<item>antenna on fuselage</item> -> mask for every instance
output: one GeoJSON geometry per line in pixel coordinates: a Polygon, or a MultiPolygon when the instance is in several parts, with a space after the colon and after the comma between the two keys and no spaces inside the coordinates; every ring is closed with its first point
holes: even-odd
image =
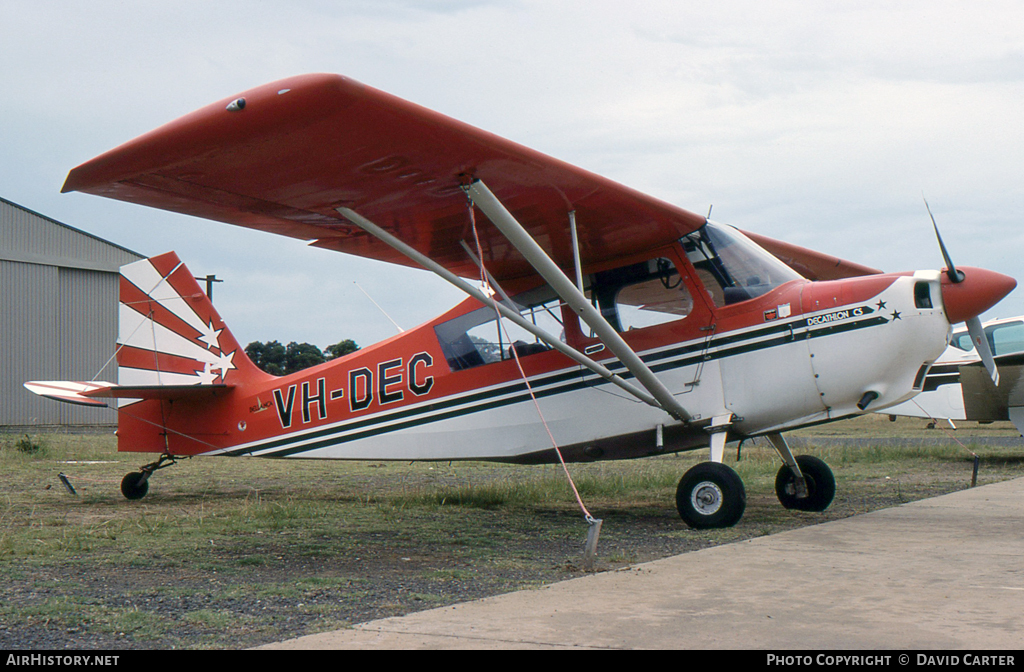
{"type": "Polygon", "coordinates": [[[404,333],[405,330],[394,320],[387,313],[356,281],[352,281],[356,286],[381,312],[395,327],[400,333],[404,333]]]}

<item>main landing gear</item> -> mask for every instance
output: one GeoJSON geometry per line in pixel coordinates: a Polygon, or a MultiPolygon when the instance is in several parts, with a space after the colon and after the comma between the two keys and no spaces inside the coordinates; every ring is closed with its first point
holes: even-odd
{"type": "Polygon", "coordinates": [[[775,486],[777,496],[782,505],[788,509],[819,512],[824,511],[831,503],[835,494],[835,480],[832,471],[824,461],[809,455],[801,455],[794,458],[804,479],[804,494],[802,498],[797,476],[789,466],[783,465],[777,474],[775,486]]]}
{"type": "MultiPolygon", "coordinates": [[[[739,521],[745,511],[746,495],[742,480],[734,470],[721,462],[724,435],[712,435],[712,461],[700,463],[688,470],[678,484],[676,496],[677,508],[682,519],[693,529],[709,529],[731,527],[739,521]]],[[[780,503],[787,509],[822,512],[831,504],[835,494],[835,480],[832,471],[824,461],[809,455],[794,457],[783,437],[777,433],[767,437],[782,457],[784,464],[777,474],[775,488],[780,503]]]]}
{"type": "Polygon", "coordinates": [[[682,519],[693,529],[705,529],[731,527],[737,523],[745,510],[746,502],[745,488],[739,476],[732,468],[717,462],[703,462],[689,469],[678,484],[676,498],[677,508],[682,519]]]}
{"type": "Polygon", "coordinates": [[[164,468],[176,463],[176,457],[165,453],[155,462],[142,466],[138,472],[130,472],[122,479],[121,486],[121,491],[125,498],[132,500],[137,500],[142,498],[148,493],[148,482],[149,478],[156,470],[164,468]]]}

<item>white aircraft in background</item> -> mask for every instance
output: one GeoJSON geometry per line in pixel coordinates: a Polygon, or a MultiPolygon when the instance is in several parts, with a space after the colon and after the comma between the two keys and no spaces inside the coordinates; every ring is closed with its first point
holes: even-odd
{"type": "Polygon", "coordinates": [[[930,368],[925,378],[921,393],[909,400],[885,410],[891,416],[905,416],[955,421],[970,420],[984,423],[1009,420],[1024,435],[1024,315],[987,321],[983,325],[983,332],[999,371],[998,382],[994,382],[985,367],[971,334],[965,329],[954,330],[949,346],[930,368]]]}

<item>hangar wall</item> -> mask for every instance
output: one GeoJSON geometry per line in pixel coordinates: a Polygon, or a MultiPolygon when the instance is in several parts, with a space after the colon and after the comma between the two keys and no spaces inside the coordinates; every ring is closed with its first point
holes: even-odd
{"type": "Polygon", "coordinates": [[[119,267],[143,256],[0,198],[0,427],[54,426],[100,426],[117,424],[115,410],[97,409],[46,400],[27,391],[22,384],[28,380],[90,380],[94,378],[116,382],[116,366],[112,360],[117,339],[119,267]]]}

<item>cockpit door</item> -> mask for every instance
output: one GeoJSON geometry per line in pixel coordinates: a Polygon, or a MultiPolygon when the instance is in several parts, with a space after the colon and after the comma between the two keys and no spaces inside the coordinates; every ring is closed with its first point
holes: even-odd
{"type": "Polygon", "coordinates": [[[827,409],[823,403],[807,341],[799,336],[802,322],[792,304],[800,305],[795,296],[781,305],[755,307],[760,314],[768,313],[777,316],[755,327],[732,333],[712,353],[719,361],[726,408],[736,416],[736,422],[743,432],[757,432],[777,428],[781,418],[807,423],[827,418],[827,409]]]}

